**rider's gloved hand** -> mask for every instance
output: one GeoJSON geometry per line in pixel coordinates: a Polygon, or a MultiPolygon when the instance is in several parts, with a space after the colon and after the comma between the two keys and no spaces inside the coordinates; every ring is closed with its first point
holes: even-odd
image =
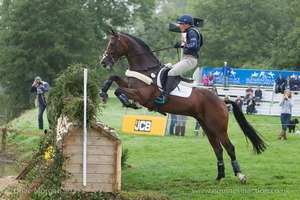
{"type": "Polygon", "coordinates": [[[174,48],[183,48],[183,43],[184,42],[181,41],[177,42],[174,46],[174,48]]]}

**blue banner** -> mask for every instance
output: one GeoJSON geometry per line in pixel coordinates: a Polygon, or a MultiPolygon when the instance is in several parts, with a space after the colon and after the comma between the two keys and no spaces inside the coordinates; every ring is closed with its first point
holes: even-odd
{"type": "MultiPolygon", "coordinates": [[[[286,81],[286,77],[289,76],[291,77],[291,80],[293,80],[294,76],[299,76],[300,72],[298,71],[291,71],[271,70],[249,69],[237,69],[231,68],[231,70],[228,83],[232,85],[248,85],[269,86],[273,86],[274,82],[278,77],[280,73],[286,81]]],[[[223,77],[222,68],[202,68],[202,72],[201,77],[202,77],[204,73],[207,77],[210,71],[211,72],[212,72],[215,78],[215,83],[218,84],[223,84],[223,77]]]]}

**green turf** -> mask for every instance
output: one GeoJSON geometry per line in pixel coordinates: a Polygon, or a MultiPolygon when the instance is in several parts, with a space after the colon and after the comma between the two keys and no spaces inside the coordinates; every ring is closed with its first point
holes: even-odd
{"type": "MultiPolygon", "coordinates": [[[[189,118],[187,122],[186,137],[171,136],[167,135],[163,137],[125,133],[121,131],[124,114],[149,115],[160,115],[143,109],[136,111],[124,109],[118,99],[113,96],[109,90],[110,99],[102,113],[98,118],[112,128],[116,130],[122,141],[122,147],[129,150],[128,167],[122,170],[122,189],[118,194],[117,199],[299,199],[300,194],[299,187],[300,177],[299,148],[300,134],[288,133],[288,141],[278,141],[277,137],[281,128],[279,116],[245,115],[248,120],[262,135],[267,140],[268,148],[262,155],[253,155],[251,143],[247,141],[232,114],[230,114],[229,127],[229,137],[235,146],[237,158],[243,172],[247,178],[247,185],[242,185],[234,174],[230,162],[229,156],[224,152],[224,160],[226,177],[219,182],[215,181],[217,174],[217,162],[211,146],[206,138],[201,135],[195,137],[194,133],[195,119],[189,118]]],[[[18,128],[35,131],[37,127],[37,110],[28,111],[25,118],[20,118],[12,123],[13,128],[18,128]]],[[[36,141],[32,144],[31,136],[26,139],[22,138],[22,144],[34,146],[36,141]]],[[[20,141],[15,141],[14,145],[20,145],[20,141]]]]}

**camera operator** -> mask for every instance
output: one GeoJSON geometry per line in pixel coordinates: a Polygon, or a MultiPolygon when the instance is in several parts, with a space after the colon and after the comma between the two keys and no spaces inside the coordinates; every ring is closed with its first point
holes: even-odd
{"type": "Polygon", "coordinates": [[[30,89],[30,92],[36,92],[37,95],[35,100],[35,104],[36,108],[37,106],[39,107],[38,120],[38,125],[40,130],[43,130],[44,126],[43,123],[43,114],[46,109],[46,111],[50,130],[51,123],[48,116],[48,109],[45,96],[45,92],[48,92],[50,88],[50,86],[47,82],[43,81],[42,80],[38,75],[34,80],[34,81],[30,89]]]}
{"type": "Polygon", "coordinates": [[[286,134],[286,130],[289,123],[290,125],[291,116],[292,112],[292,108],[294,104],[294,103],[290,90],[285,90],[284,93],[283,98],[279,104],[282,108],[281,109],[281,118],[282,130],[279,135],[278,138],[279,140],[283,138],[285,140],[287,140],[286,134]]]}

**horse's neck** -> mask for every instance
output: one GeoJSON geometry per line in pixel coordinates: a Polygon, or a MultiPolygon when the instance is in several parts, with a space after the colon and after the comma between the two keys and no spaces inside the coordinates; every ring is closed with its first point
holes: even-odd
{"type": "Polygon", "coordinates": [[[152,53],[150,50],[146,49],[146,50],[139,44],[133,39],[125,35],[124,40],[126,44],[127,45],[123,45],[127,47],[127,52],[126,56],[129,64],[129,70],[136,71],[141,71],[147,69],[152,68],[159,65],[159,61],[157,59],[152,53]]]}
{"type": "Polygon", "coordinates": [[[128,56],[127,58],[129,65],[129,70],[134,71],[140,71],[144,70],[151,69],[159,65],[159,63],[157,59],[153,56],[146,53],[141,55],[135,56],[131,56],[133,57],[128,56]]]}

